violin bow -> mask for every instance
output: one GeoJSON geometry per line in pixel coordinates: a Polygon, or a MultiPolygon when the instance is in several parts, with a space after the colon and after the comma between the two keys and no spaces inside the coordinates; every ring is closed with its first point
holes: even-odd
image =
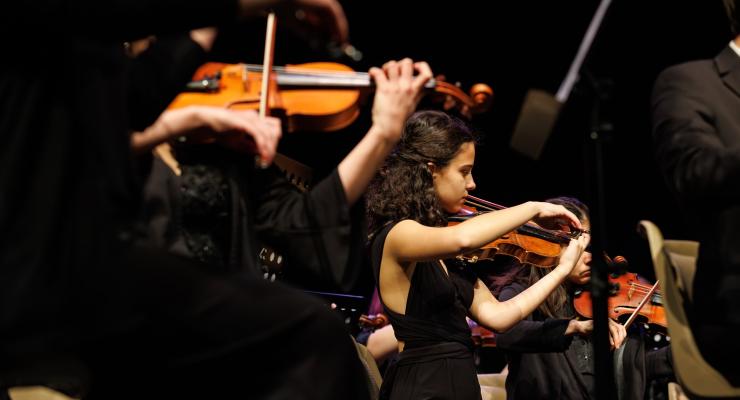
{"type": "Polygon", "coordinates": [[[268,14],[266,32],[265,47],[263,61],[263,66],[261,87],[259,113],[259,116],[263,118],[270,114],[269,105],[270,83],[273,66],[275,34],[276,30],[276,20],[274,11],[268,14]]]}
{"type": "Polygon", "coordinates": [[[627,330],[629,327],[636,317],[636,316],[654,293],[659,283],[659,280],[656,280],[655,284],[652,287],[647,294],[633,312],[625,323],[624,326],[627,330]]]}

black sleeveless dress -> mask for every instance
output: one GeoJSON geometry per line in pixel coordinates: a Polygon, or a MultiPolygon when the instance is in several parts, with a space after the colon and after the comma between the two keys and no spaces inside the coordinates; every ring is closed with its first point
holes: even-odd
{"type": "MultiPolygon", "coordinates": [[[[395,313],[386,306],[381,293],[379,297],[398,339],[405,342],[405,348],[394,365],[390,366],[386,372],[380,394],[380,399],[481,399],[473,355],[473,346],[470,329],[465,318],[473,298],[473,285],[477,278],[473,273],[455,261],[446,262],[448,275],[438,262],[418,262],[414,271],[408,295],[405,315],[395,313]]],[[[395,224],[390,224],[378,232],[371,244],[370,255],[375,276],[378,283],[384,244],[388,233],[395,224]]]]}

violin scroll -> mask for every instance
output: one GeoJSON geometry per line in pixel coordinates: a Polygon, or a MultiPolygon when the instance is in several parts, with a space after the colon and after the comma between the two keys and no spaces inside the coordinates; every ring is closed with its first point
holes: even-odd
{"type": "Polygon", "coordinates": [[[493,91],[491,87],[483,83],[477,83],[472,86],[467,94],[461,89],[459,83],[454,84],[447,82],[445,75],[438,75],[435,79],[434,96],[433,94],[432,99],[442,103],[442,107],[446,112],[456,108],[460,114],[468,119],[472,119],[472,115],[486,112],[490,107],[493,100],[493,91]]]}
{"type": "Polygon", "coordinates": [[[386,315],[382,313],[371,315],[362,314],[359,318],[359,323],[362,328],[369,329],[379,329],[387,325],[388,325],[389,321],[386,315]]]}

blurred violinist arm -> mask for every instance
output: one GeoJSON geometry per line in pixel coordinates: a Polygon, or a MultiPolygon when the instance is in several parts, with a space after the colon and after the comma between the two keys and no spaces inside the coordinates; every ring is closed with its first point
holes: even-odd
{"type": "Polygon", "coordinates": [[[370,278],[368,269],[360,268],[363,263],[363,248],[366,238],[363,222],[364,208],[359,204],[350,207],[336,169],[306,192],[299,191],[277,168],[272,167],[265,170],[256,170],[248,189],[257,207],[254,220],[256,233],[260,240],[272,248],[278,249],[285,256],[287,268],[283,271],[286,281],[298,283],[306,287],[319,287],[345,293],[356,289],[357,285],[370,278]]]}
{"type": "Polygon", "coordinates": [[[340,163],[338,167],[338,172],[349,204],[353,205],[363,193],[383,162],[400,138],[406,120],[415,110],[421,97],[424,86],[432,76],[431,68],[424,62],[413,63],[411,59],[406,58],[399,62],[391,61],[385,64],[382,69],[373,68],[369,71],[376,84],[376,91],[372,111],[373,124],[366,135],[362,139],[340,163]],[[419,74],[414,76],[415,70],[419,74]]]}

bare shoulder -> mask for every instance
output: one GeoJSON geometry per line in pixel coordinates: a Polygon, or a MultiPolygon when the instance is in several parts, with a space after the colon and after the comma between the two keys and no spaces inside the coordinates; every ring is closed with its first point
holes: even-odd
{"type": "Polygon", "coordinates": [[[419,239],[424,237],[425,231],[428,227],[414,220],[408,219],[399,222],[391,229],[386,237],[385,244],[385,248],[392,251],[395,247],[407,242],[410,239],[415,238],[419,239]]]}
{"type": "Polygon", "coordinates": [[[430,227],[413,220],[404,220],[396,224],[388,234],[385,242],[384,255],[394,258],[398,262],[409,262],[435,260],[457,254],[461,248],[455,234],[455,227],[430,227]]]}

